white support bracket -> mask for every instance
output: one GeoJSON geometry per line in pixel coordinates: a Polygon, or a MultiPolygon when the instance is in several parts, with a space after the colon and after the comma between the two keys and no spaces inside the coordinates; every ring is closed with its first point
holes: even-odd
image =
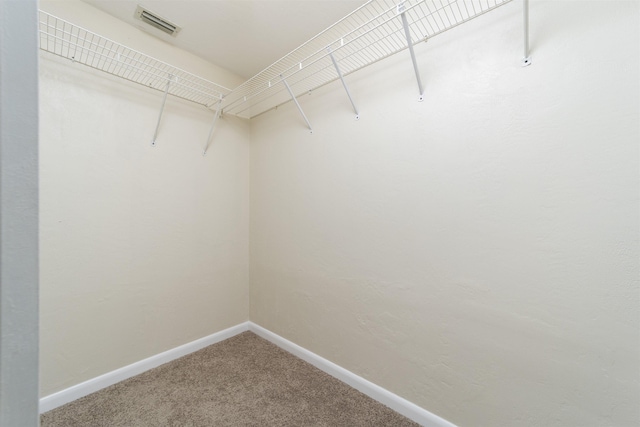
{"type": "Polygon", "coordinates": [[[419,97],[418,99],[420,102],[424,100],[424,92],[422,84],[415,54],[413,47],[413,44],[408,23],[406,16],[406,8],[404,2],[397,5],[397,12],[401,17],[404,29],[408,47],[411,57],[416,77],[419,90],[419,97]]]}
{"type": "Polygon", "coordinates": [[[292,91],[290,87],[283,76],[284,75],[280,75],[282,81],[299,111],[303,117],[307,125],[310,130],[310,133],[314,133],[311,125],[308,119],[304,113],[302,109],[292,91]]]}
{"type": "Polygon", "coordinates": [[[169,74],[168,77],[167,83],[165,89],[163,98],[158,118],[155,130],[151,144],[153,146],[155,146],[159,128],[165,105],[170,85],[174,77],[173,75],[169,74]]]}
{"type": "Polygon", "coordinates": [[[330,47],[327,47],[327,50],[333,63],[337,73],[340,79],[350,101],[352,106],[355,113],[355,119],[358,120],[360,118],[358,110],[354,102],[347,85],[344,79],[343,75],[333,54],[330,47]]]}
{"type": "Polygon", "coordinates": [[[203,156],[205,156],[209,147],[211,138],[215,129],[218,118],[219,119],[221,108],[222,100],[222,96],[219,101],[218,101],[216,105],[216,109],[213,121],[206,141],[203,152],[203,156]]]}
{"type": "Polygon", "coordinates": [[[524,56],[522,62],[522,67],[531,65],[531,59],[529,55],[529,0],[523,0],[523,10],[524,44],[524,56]]]}

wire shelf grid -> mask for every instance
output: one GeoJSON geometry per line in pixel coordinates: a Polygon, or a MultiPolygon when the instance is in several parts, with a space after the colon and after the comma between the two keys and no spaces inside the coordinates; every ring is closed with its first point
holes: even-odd
{"type": "Polygon", "coordinates": [[[232,90],[193,74],[132,49],[43,11],[39,11],[39,35],[40,49],[125,79],[175,96],[210,108],[218,104],[232,90]]]}
{"type": "Polygon", "coordinates": [[[296,96],[309,92],[338,79],[338,75],[330,56],[335,56],[343,75],[347,75],[408,48],[408,44],[400,14],[405,13],[413,46],[507,3],[512,0],[407,0],[400,2],[396,0],[369,0],[362,6],[236,88],[223,100],[223,109],[225,113],[251,118],[291,100],[282,79],[286,79],[296,96]]]}

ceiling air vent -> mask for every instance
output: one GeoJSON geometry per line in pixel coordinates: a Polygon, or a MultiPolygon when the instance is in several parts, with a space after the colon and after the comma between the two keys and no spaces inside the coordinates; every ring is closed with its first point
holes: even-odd
{"type": "Polygon", "coordinates": [[[181,28],[176,25],[154,13],[138,5],[134,16],[138,19],[168,34],[175,37],[181,28]]]}

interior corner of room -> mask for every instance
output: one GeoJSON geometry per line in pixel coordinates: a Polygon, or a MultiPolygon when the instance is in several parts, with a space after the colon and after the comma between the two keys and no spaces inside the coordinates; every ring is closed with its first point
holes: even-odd
{"type": "Polygon", "coordinates": [[[1,305],[0,425],[10,425],[22,411],[51,409],[103,387],[246,331],[253,332],[421,424],[433,426],[628,427],[640,424],[640,215],[640,3],[633,1],[460,0],[220,1],[187,2],[80,0],[28,0],[29,11],[10,1],[0,2],[4,37],[0,38],[1,205],[1,305]],[[7,36],[31,19],[38,40],[17,41],[7,36]],[[141,20],[139,5],[159,20],[153,28],[141,20]],[[40,388],[34,404],[25,398],[40,388]],[[19,62],[38,76],[20,72],[19,62]],[[19,300],[31,311],[14,308],[19,300]],[[38,49],[31,57],[19,50],[38,49]],[[16,342],[17,329],[27,337],[16,342]]]}

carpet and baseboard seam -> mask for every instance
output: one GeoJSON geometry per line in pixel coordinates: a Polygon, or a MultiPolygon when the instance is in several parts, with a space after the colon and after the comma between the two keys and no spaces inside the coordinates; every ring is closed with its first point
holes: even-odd
{"type": "Polygon", "coordinates": [[[373,399],[387,406],[402,415],[421,425],[429,427],[456,427],[452,423],[377,385],[292,342],[252,322],[248,321],[210,335],[110,372],[40,399],[40,413],[46,412],[71,402],[112,385],[189,354],[247,331],[250,331],[354,388],[373,399]]]}
{"type": "Polygon", "coordinates": [[[40,413],[46,412],[112,385],[189,354],[249,330],[249,322],[245,322],[202,338],[166,351],[91,379],[47,396],[40,399],[39,406],[40,413]]]}

